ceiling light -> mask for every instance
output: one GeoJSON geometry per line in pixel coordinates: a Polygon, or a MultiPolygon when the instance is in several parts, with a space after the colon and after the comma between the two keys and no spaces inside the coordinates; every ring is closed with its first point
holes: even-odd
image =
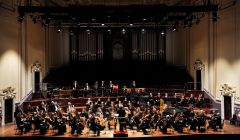
{"type": "Polygon", "coordinates": [[[162,35],[166,34],[165,33],[162,29],[161,34],[162,35]]]}
{"type": "Polygon", "coordinates": [[[107,30],[108,34],[111,34],[111,29],[109,29],[107,30]]]}
{"type": "Polygon", "coordinates": [[[145,28],[142,28],[141,31],[142,34],[145,34],[146,31],[145,28]]]}
{"type": "Polygon", "coordinates": [[[103,24],[102,22],[101,26],[105,26],[104,22],[103,24]]]}
{"type": "Polygon", "coordinates": [[[123,35],[126,34],[126,29],[124,28],[123,27],[122,32],[123,35]]]}
{"type": "Polygon", "coordinates": [[[86,30],[87,34],[90,34],[90,29],[88,29],[86,30]]]}
{"type": "Polygon", "coordinates": [[[177,30],[176,25],[174,25],[172,29],[173,32],[176,32],[177,30]]]}
{"type": "Polygon", "coordinates": [[[133,24],[131,23],[128,25],[133,26],[133,24]]]}

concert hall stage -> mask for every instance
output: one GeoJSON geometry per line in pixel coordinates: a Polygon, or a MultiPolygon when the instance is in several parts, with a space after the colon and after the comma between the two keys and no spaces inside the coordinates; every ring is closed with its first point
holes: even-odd
{"type": "Polygon", "coordinates": [[[79,136],[70,134],[70,129],[71,128],[67,127],[67,132],[63,135],[53,136],[53,132],[50,129],[46,135],[38,135],[39,131],[28,133],[22,135],[18,134],[16,134],[16,128],[15,124],[8,124],[4,126],[0,127],[0,134],[1,140],[6,139],[17,139],[21,140],[21,139],[25,140],[38,138],[36,139],[51,139],[56,140],[63,139],[76,138],[87,139],[91,138],[108,139],[127,139],[125,138],[133,139],[137,139],[141,138],[146,139],[151,139],[172,140],[180,140],[178,139],[191,140],[193,139],[198,140],[207,140],[205,139],[218,140],[223,139],[236,140],[240,138],[240,126],[231,125],[230,126],[229,121],[225,121],[224,124],[224,128],[223,130],[215,131],[211,130],[211,129],[204,133],[197,132],[185,133],[181,134],[177,132],[165,134],[162,134],[159,130],[155,131],[153,131],[147,135],[144,135],[143,132],[134,130],[127,129],[128,135],[128,137],[114,137],[114,129],[101,131],[100,136],[96,136],[98,135],[92,133],[86,134],[87,129],[83,131],[83,135],[79,135],[79,136]]]}

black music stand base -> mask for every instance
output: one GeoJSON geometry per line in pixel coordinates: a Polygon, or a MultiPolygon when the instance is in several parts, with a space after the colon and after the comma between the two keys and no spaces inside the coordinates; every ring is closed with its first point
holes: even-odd
{"type": "Polygon", "coordinates": [[[128,132],[129,131],[125,130],[122,132],[119,131],[121,130],[115,130],[113,134],[113,137],[128,137],[128,132]]]}

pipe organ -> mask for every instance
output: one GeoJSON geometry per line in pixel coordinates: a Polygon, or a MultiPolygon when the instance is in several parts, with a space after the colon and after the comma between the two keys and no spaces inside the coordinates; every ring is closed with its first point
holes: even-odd
{"type": "MultiPolygon", "coordinates": [[[[108,40],[106,39],[104,31],[100,30],[90,31],[91,30],[85,31],[83,30],[73,35],[72,33],[70,36],[70,50],[71,62],[92,61],[100,61],[104,60],[106,53],[115,53],[113,48],[114,46],[110,43],[108,42],[114,40],[114,36],[112,40],[108,40]],[[107,47],[112,48],[112,52],[104,52],[104,50],[108,50],[110,49],[106,48],[107,47]],[[112,46],[108,45],[106,44],[111,44],[112,46]]],[[[124,47],[128,47],[128,49],[125,48],[124,50],[129,50],[128,54],[132,54],[131,55],[129,58],[134,61],[165,61],[165,36],[160,33],[159,31],[153,30],[145,30],[147,31],[143,32],[140,30],[129,30],[129,34],[130,42],[128,45],[123,45],[124,47]]],[[[112,56],[114,55],[109,54],[108,55],[108,56],[112,56]]],[[[123,52],[126,53],[126,51],[123,52]]]]}

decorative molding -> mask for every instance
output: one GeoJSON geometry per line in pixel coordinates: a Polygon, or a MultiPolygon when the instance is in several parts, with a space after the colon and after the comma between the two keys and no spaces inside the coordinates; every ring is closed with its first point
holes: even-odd
{"type": "Polygon", "coordinates": [[[232,89],[234,88],[232,87],[227,84],[223,84],[222,86],[221,84],[220,91],[221,95],[226,96],[233,96],[234,93],[236,93],[236,90],[232,89]]]}
{"type": "Polygon", "coordinates": [[[3,96],[4,101],[6,99],[11,99],[15,98],[16,94],[14,91],[16,89],[10,86],[2,90],[2,93],[0,93],[0,96],[3,96]]]}
{"type": "Polygon", "coordinates": [[[193,64],[195,70],[202,70],[206,67],[205,66],[200,59],[196,59],[195,64],[194,62],[194,66],[193,64]]]}
{"type": "Polygon", "coordinates": [[[239,104],[240,102],[240,97],[238,96],[239,97],[236,96],[234,97],[235,103],[239,104]]]}
{"type": "MultiPolygon", "coordinates": [[[[85,51],[87,52],[79,53],[79,57],[89,56],[96,57],[96,53],[94,52],[89,52],[85,51]]],[[[99,51],[99,53],[100,53],[100,52],[99,51]]]]}
{"type": "Polygon", "coordinates": [[[39,71],[43,70],[42,69],[42,68],[41,64],[37,61],[32,65],[31,70],[32,68],[32,72],[39,71]]]}

